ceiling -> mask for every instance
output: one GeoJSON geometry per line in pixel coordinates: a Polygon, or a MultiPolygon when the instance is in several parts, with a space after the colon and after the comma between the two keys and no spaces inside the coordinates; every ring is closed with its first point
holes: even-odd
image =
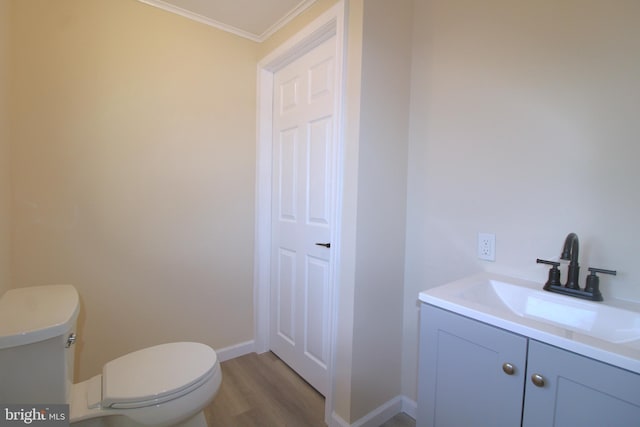
{"type": "Polygon", "coordinates": [[[255,41],[262,42],[272,34],[296,16],[313,4],[317,0],[139,0],[139,1],[223,30],[255,41]]]}

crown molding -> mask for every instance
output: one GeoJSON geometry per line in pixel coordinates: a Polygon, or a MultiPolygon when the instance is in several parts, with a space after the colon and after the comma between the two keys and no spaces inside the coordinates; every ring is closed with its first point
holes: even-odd
{"type": "Polygon", "coordinates": [[[268,39],[272,35],[312,5],[317,0],[305,0],[295,7],[274,24],[263,33],[259,35],[249,32],[185,9],[174,5],[162,0],[138,0],[139,2],[182,16],[186,18],[218,29],[256,42],[261,43],[268,39]]]}
{"type": "Polygon", "coordinates": [[[291,21],[311,6],[317,0],[305,0],[299,4],[286,14],[263,33],[259,36],[260,42],[266,41],[269,37],[282,28],[291,21]]]}

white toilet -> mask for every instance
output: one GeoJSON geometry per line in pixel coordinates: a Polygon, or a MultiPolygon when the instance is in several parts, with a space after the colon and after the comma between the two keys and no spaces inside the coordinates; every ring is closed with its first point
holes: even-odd
{"type": "Polygon", "coordinates": [[[0,401],[4,404],[69,404],[70,421],[75,427],[88,426],[146,426],[167,427],[172,426],[207,427],[203,410],[213,399],[221,384],[222,374],[215,350],[203,344],[190,342],[164,344],[130,353],[105,364],[101,374],[81,383],[73,384],[75,328],[79,309],[79,300],[77,290],[68,284],[11,289],[0,298],[0,401]]]}

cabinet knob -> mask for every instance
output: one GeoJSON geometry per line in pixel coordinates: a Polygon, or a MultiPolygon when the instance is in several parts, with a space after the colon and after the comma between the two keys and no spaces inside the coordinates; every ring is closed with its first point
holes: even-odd
{"type": "Polygon", "coordinates": [[[544,387],[545,383],[544,377],[542,375],[538,374],[533,374],[531,377],[531,379],[534,385],[538,387],[544,387]]]}
{"type": "Polygon", "coordinates": [[[505,362],[502,366],[503,371],[508,375],[513,375],[515,372],[515,367],[511,363],[505,362]]]}

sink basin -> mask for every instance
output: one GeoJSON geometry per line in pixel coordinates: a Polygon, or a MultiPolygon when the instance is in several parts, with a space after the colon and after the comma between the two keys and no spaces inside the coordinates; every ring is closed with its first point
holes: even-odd
{"type": "Polygon", "coordinates": [[[571,297],[555,294],[525,286],[494,279],[485,279],[463,290],[458,294],[461,299],[466,299],[477,304],[483,304],[496,308],[500,307],[505,308],[515,315],[551,324],[576,332],[613,343],[624,343],[640,339],[640,313],[600,303],[585,301],[571,297]]]}

